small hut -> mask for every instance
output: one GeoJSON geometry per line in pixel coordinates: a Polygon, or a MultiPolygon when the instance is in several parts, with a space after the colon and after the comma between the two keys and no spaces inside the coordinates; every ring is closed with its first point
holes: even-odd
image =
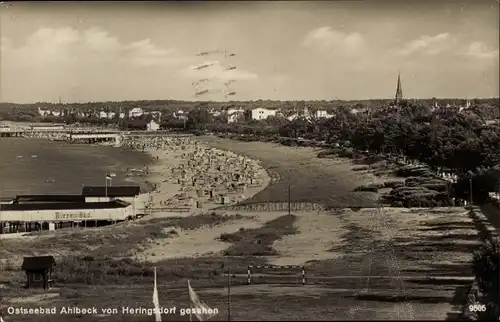
{"type": "Polygon", "coordinates": [[[26,273],[27,281],[26,288],[42,288],[47,289],[51,286],[52,282],[51,277],[52,272],[55,265],[55,261],[53,256],[48,255],[46,256],[24,257],[22,268],[26,273]]]}

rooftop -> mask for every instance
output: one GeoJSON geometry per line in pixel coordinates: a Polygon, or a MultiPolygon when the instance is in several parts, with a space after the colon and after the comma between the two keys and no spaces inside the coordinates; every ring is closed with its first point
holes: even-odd
{"type": "Polygon", "coordinates": [[[27,271],[32,271],[43,270],[51,268],[55,265],[55,261],[53,256],[49,255],[45,256],[25,257],[24,257],[21,269],[27,271]]]}
{"type": "Polygon", "coordinates": [[[140,186],[108,186],[107,188],[104,186],[84,186],[82,189],[82,196],[91,197],[106,197],[104,196],[113,197],[132,197],[136,196],[140,194],[140,186]]]}
{"type": "Polygon", "coordinates": [[[18,195],[13,199],[14,203],[26,203],[49,202],[58,203],[67,202],[77,203],[80,202],[85,202],[85,196],[79,195],[18,195]]]}

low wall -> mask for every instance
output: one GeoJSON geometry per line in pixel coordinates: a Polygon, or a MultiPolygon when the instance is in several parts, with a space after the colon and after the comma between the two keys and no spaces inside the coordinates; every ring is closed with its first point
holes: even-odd
{"type": "MultiPolygon", "coordinates": [[[[488,220],[479,208],[475,207],[469,211],[468,215],[472,219],[477,230],[478,230],[479,236],[482,242],[489,241],[493,242],[498,239],[499,236],[497,231],[488,220]]],[[[463,319],[468,320],[478,320],[477,314],[469,311],[469,305],[480,304],[485,304],[480,302],[480,291],[479,284],[476,277],[468,289],[467,295],[468,301],[464,305],[462,309],[462,315],[463,319]]]]}
{"type": "MultiPolygon", "coordinates": [[[[289,210],[289,202],[266,202],[264,203],[257,203],[239,204],[228,206],[222,206],[217,208],[217,210],[233,211],[250,212],[285,212],[289,210]]],[[[305,211],[318,211],[325,210],[325,206],[321,204],[314,203],[298,202],[291,202],[290,205],[290,210],[294,212],[305,211]]]]}

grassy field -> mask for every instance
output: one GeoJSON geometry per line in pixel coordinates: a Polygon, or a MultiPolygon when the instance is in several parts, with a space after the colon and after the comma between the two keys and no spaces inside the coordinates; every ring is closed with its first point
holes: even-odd
{"type": "MultiPolygon", "coordinates": [[[[243,229],[223,234],[217,237],[228,242],[225,252],[232,256],[215,254],[194,258],[178,258],[157,262],[160,303],[165,307],[187,308],[186,285],[188,278],[203,300],[221,313],[213,320],[227,319],[227,268],[232,270],[232,312],[234,320],[269,319],[279,320],[320,319],[367,319],[427,318],[444,319],[452,313],[457,314],[469,281],[470,271],[467,267],[471,251],[476,246],[476,233],[464,210],[459,208],[401,210],[393,207],[384,211],[383,217],[374,210],[365,209],[355,212],[348,210],[319,214],[317,218],[335,217],[342,229],[331,233],[331,245],[324,245],[323,251],[331,253],[331,259],[311,260],[306,264],[307,285],[301,286],[301,270],[296,268],[254,270],[251,285],[247,285],[247,266],[271,262],[285,256],[283,246],[276,247],[284,237],[292,250],[296,244],[311,245],[318,243],[316,233],[300,225],[300,217],[312,214],[282,215],[255,229],[243,229]]],[[[64,306],[93,307],[100,309],[130,307],[151,307],[153,264],[145,262],[139,263],[131,259],[124,259],[137,244],[146,244],[134,236],[140,228],[149,226],[145,224],[120,229],[122,238],[111,255],[101,258],[112,246],[102,243],[89,252],[87,248],[79,248],[73,239],[72,257],[59,258],[55,276],[56,286],[47,293],[22,289],[23,275],[17,267],[2,275],[2,307],[33,307],[44,306],[60,308],[64,306]],[[94,258],[87,264],[83,258],[91,254],[94,258]]],[[[209,221],[223,226],[237,217],[217,215],[176,219],[177,225],[197,230],[194,220],[209,221]]],[[[149,321],[152,317],[115,314],[110,316],[71,316],[70,320],[89,321],[149,321]]],[[[68,321],[68,317],[59,314],[51,316],[8,316],[5,321],[68,321]]],[[[60,235],[52,236],[52,250],[72,243],[59,237],[72,236],[70,232],[59,231],[60,235]]],[[[172,227],[169,219],[155,220],[154,226],[172,227]]],[[[172,235],[143,236],[147,240],[166,238],[180,238],[172,235]]],[[[170,320],[188,320],[187,316],[180,316],[178,311],[170,320]]],[[[73,233],[82,237],[86,234],[80,231],[73,233]]],[[[17,241],[9,240],[11,247],[17,241]]],[[[6,250],[2,243],[1,249],[4,254],[6,250]]],[[[119,228],[109,227],[111,231],[119,228]]]]}
{"type": "MultiPolygon", "coordinates": [[[[231,311],[233,320],[289,320],[438,319],[457,318],[472,274],[469,263],[478,241],[477,232],[471,219],[463,208],[387,208],[383,209],[368,208],[359,210],[339,209],[324,211],[285,213],[220,212],[190,217],[148,219],[97,229],[63,230],[17,239],[1,240],[0,253],[3,269],[0,273],[1,305],[5,321],[153,321],[153,316],[122,314],[122,308],[152,307],[153,266],[157,267],[160,306],[177,309],[176,314],[163,315],[163,321],[189,320],[180,310],[188,307],[187,280],[210,307],[219,309],[219,314],[212,320],[227,320],[227,271],[231,270],[231,311]],[[22,255],[56,254],[55,288],[46,292],[23,289],[24,275],[19,269],[22,255]],[[115,308],[118,313],[91,315],[6,315],[8,306],[17,307],[94,307],[98,309],[115,308]],[[252,285],[247,285],[247,266],[267,264],[306,265],[307,285],[301,285],[301,268],[253,269],[252,285]],[[181,256],[158,259],[154,263],[140,260],[141,255],[158,247],[181,256]],[[193,257],[189,247],[198,249],[206,247],[207,252],[193,257]]],[[[313,198],[318,201],[334,200],[336,204],[355,205],[358,198],[369,201],[373,194],[351,192],[366,180],[343,163],[336,169],[335,160],[323,160],[324,164],[316,163],[313,151],[285,148],[290,152],[284,156],[270,144],[260,148],[236,141],[245,147],[231,147],[235,152],[246,151],[250,157],[259,157],[273,165],[281,180],[253,198],[258,201],[274,201],[282,198],[287,166],[300,171],[301,175],[293,176],[296,198],[313,198]]]]}

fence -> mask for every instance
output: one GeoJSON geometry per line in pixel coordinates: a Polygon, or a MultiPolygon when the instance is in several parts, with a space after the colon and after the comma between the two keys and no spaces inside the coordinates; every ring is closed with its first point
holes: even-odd
{"type": "Polygon", "coordinates": [[[148,213],[163,212],[189,212],[191,211],[191,207],[159,207],[157,208],[148,208],[140,209],[140,211],[148,213]]]}
{"type": "Polygon", "coordinates": [[[229,211],[255,212],[259,211],[266,212],[283,212],[288,211],[290,205],[290,211],[298,212],[301,211],[318,211],[325,210],[325,206],[320,204],[315,203],[301,202],[293,202],[289,204],[288,202],[268,202],[264,203],[256,203],[240,204],[229,206],[222,206],[217,209],[229,211]]]}
{"type": "Polygon", "coordinates": [[[301,269],[301,282],[303,286],[307,283],[306,272],[305,266],[295,265],[259,265],[257,266],[248,266],[247,273],[247,284],[250,285],[252,281],[252,269],[301,269]]]}

